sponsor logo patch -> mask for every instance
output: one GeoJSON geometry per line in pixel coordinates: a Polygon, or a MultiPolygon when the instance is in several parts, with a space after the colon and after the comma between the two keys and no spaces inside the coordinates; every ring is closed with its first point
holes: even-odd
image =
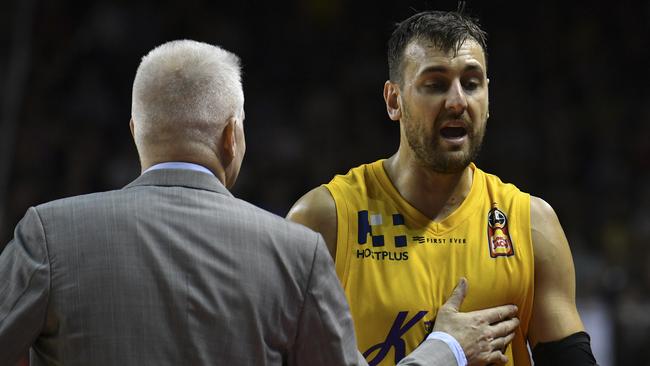
{"type": "Polygon", "coordinates": [[[508,219],[505,213],[497,208],[496,202],[494,203],[492,209],[489,211],[487,219],[487,229],[489,250],[491,258],[496,258],[502,256],[508,257],[514,255],[514,246],[509,234],[508,225],[508,219]]]}
{"type": "MultiPolygon", "coordinates": [[[[399,227],[403,227],[405,225],[403,215],[399,213],[392,214],[390,223],[385,223],[381,214],[370,214],[368,210],[358,211],[358,244],[363,245],[367,243],[369,236],[373,247],[384,247],[385,243],[384,235],[377,234],[373,232],[373,228],[377,229],[383,225],[390,225],[399,227]]],[[[397,235],[392,238],[393,245],[397,248],[402,248],[407,246],[407,235],[397,235]]]]}

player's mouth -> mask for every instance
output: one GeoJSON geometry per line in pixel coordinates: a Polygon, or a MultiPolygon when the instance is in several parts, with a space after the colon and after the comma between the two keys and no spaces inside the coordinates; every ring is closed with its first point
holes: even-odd
{"type": "Polygon", "coordinates": [[[467,125],[464,121],[460,120],[454,120],[446,123],[440,128],[439,132],[441,137],[446,141],[453,144],[462,144],[467,138],[468,134],[468,130],[467,125]]]}

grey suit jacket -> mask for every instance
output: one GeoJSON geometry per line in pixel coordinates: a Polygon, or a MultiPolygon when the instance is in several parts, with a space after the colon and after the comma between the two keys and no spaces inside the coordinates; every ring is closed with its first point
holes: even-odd
{"type": "MultiPolygon", "coordinates": [[[[233,197],[217,179],[205,173],[183,170],[156,170],[144,174],[123,189],[65,199],[30,208],[15,230],[14,238],[0,254],[0,365],[11,365],[30,348],[31,365],[350,365],[366,363],[357,351],[352,322],[344,295],[320,235],[233,197]]],[[[456,365],[453,356],[445,344],[429,340],[405,360],[403,364],[456,365]]]]}

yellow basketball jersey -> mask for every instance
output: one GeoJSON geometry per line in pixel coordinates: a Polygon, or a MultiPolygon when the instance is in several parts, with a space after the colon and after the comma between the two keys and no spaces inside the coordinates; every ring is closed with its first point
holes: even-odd
{"type": "Polygon", "coordinates": [[[346,176],[338,175],[326,186],[335,200],[338,224],[336,261],[336,269],[350,305],[360,350],[371,365],[393,365],[417,347],[431,330],[438,309],[446,300],[461,277],[467,277],[469,284],[468,294],[461,308],[463,312],[506,304],[516,304],[519,309],[520,326],[512,343],[507,349],[508,365],[531,365],[526,340],[533,299],[534,266],[530,227],[530,196],[510,184],[504,184],[498,177],[484,173],[472,164],[473,180],[470,192],[460,207],[443,221],[433,222],[403,199],[388,177],[381,161],[351,169],[346,176]]]}

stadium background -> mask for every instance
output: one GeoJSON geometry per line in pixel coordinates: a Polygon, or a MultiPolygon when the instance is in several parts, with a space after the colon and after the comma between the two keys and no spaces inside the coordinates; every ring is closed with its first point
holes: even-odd
{"type": "MultiPolygon", "coordinates": [[[[390,155],[398,146],[398,126],[387,119],[381,93],[387,74],[385,44],[395,22],[423,9],[454,10],[456,1],[355,2],[340,0],[312,0],[277,2],[157,1],[65,1],[11,0],[4,3],[0,15],[0,68],[2,117],[0,131],[0,249],[10,240],[13,228],[29,206],[62,197],[122,187],[140,173],[129,130],[131,83],[140,58],[154,46],[172,39],[189,38],[217,44],[240,55],[243,61],[248,153],[234,194],[279,215],[285,215],[293,202],[305,192],[356,165],[390,155]]],[[[650,78],[649,73],[650,1],[609,1],[469,2],[470,13],[479,16],[488,33],[491,120],[478,166],[548,201],[557,211],[572,248],[577,271],[578,303],[601,365],[650,365],[650,148],[650,78]]]]}

